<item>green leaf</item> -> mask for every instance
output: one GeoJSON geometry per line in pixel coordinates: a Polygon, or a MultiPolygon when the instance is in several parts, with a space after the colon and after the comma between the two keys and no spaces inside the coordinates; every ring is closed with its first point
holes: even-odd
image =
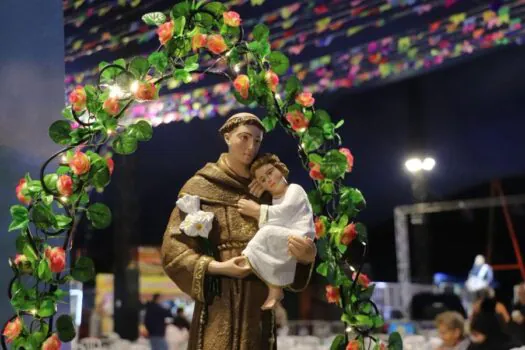
{"type": "Polygon", "coordinates": [[[403,350],[403,344],[402,339],[399,333],[398,332],[394,332],[390,334],[388,341],[388,350],[403,350]]]}
{"type": "Polygon", "coordinates": [[[177,37],[183,35],[186,24],[186,17],[182,16],[177,18],[174,20],[174,33],[175,37],[177,37]]]}
{"type": "Polygon", "coordinates": [[[321,196],[319,192],[315,190],[313,190],[308,192],[308,198],[313,210],[314,214],[318,214],[322,212],[323,206],[324,204],[321,198],[321,196]]]}
{"type": "Polygon", "coordinates": [[[44,177],[44,183],[47,188],[51,191],[53,191],[53,192],[57,190],[57,185],[58,175],[56,174],[46,174],[44,177]]]}
{"type": "Polygon", "coordinates": [[[318,239],[316,244],[319,257],[323,260],[326,261],[330,259],[332,255],[330,248],[330,243],[328,238],[327,237],[323,237],[319,239],[318,239]]]}
{"type": "Polygon", "coordinates": [[[192,72],[198,69],[199,67],[198,61],[199,57],[199,55],[192,55],[185,60],[184,65],[185,65],[184,70],[186,70],[188,72],[192,72]]]}
{"type": "Polygon", "coordinates": [[[222,17],[223,13],[227,10],[226,6],[220,2],[211,2],[206,4],[201,8],[207,11],[212,13],[214,17],[218,18],[222,17]]]}
{"type": "Polygon", "coordinates": [[[321,163],[323,159],[321,155],[314,153],[312,153],[308,155],[308,157],[309,161],[314,163],[319,164],[321,163]]]}
{"type": "Polygon", "coordinates": [[[16,230],[20,230],[26,228],[29,222],[29,213],[27,208],[21,205],[13,205],[10,209],[11,215],[13,219],[8,229],[9,232],[16,230]]]}
{"type": "Polygon", "coordinates": [[[153,13],[148,13],[142,16],[142,20],[147,24],[150,25],[154,25],[158,26],[166,22],[166,16],[161,12],[151,12],[153,13]]]}
{"type": "Polygon", "coordinates": [[[161,74],[165,72],[169,64],[169,61],[167,56],[165,52],[163,51],[159,51],[161,52],[155,52],[151,54],[148,58],[148,62],[161,74]]]}
{"type": "Polygon", "coordinates": [[[95,271],[93,262],[90,258],[86,257],[80,257],[75,264],[71,274],[75,280],[82,282],[87,282],[93,279],[95,275],[95,271]]]}
{"type": "Polygon", "coordinates": [[[358,238],[361,242],[366,243],[368,242],[368,235],[367,230],[365,225],[361,223],[357,223],[356,226],[356,230],[358,234],[358,238]]]}
{"type": "Polygon", "coordinates": [[[372,328],[374,324],[373,321],[370,316],[366,315],[359,315],[359,314],[354,316],[355,320],[355,324],[361,326],[372,328]]]}
{"type": "MultiPolygon", "coordinates": [[[[114,60],[113,63],[115,65],[117,65],[123,68],[126,68],[126,60],[123,58],[119,58],[121,59],[114,60]]],[[[90,86],[91,88],[93,87],[91,86],[90,86]]]]}
{"type": "Polygon", "coordinates": [[[297,94],[302,88],[302,86],[298,78],[294,75],[287,80],[285,86],[286,101],[289,104],[293,103],[297,94]]]}
{"type": "Polygon", "coordinates": [[[321,165],[321,172],[329,179],[335,180],[339,178],[343,177],[346,172],[347,166],[347,161],[345,155],[337,150],[330,150],[325,156],[321,165]]]}
{"type": "Polygon", "coordinates": [[[56,228],[60,230],[63,229],[69,228],[71,223],[72,223],[72,218],[68,216],[62,215],[57,215],[55,216],[56,220],[56,228]]]}
{"type": "Polygon", "coordinates": [[[336,336],[332,343],[330,347],[330,350],[339,350],[344,349],[346,345],[345,342],[345,336],[340,334],[336,336]]]}
{"type": "Polygon", "coordinates": [[[27,257],[29,261],[34,262],[39,258],[29,242],[28,242],[24,245],[23,250],[23,254],[27,257]]]}
{"type": "Polygon", "coordinates": [[[334,129],[337,129],[343,126],[344,122],[344,119],[341,119],[341,121],[340,119],[334,127],[334,129]]]}
{"type": "Polygon", "coordinates": [[[37,274],[38,278],[47,282],[51,280],[52,278],[52,272],[49,266],[47,259],[43,259],[39,261],[37,270],[37,274]]]}
{"type": "Polygon", "coordinates": [[[41,317],[49,317],[55,314],[56,312],[56,306],[55,302],[51,299],[49,298],[45,298],[40,304],[37,314],[41,317]]]}
{"type": "Polygon", "coordinates": [[[384,325],[384,321],[382,317],[380,315],[376,315],[372,317],[372,319],[374,326],[372,327],[377,328],[382,327],[384,325]]]}
{"type": "Polygon", "coordinates": [[[171,14],[171,18],[174,19],[178,18],[182,16],[188,16],[190,12],[190,7],[187,1],[185,1],[177,4],[173,7],[170,13],[171,14]]]}
{"type": "MultiPolygon", "coordinates": [[[[317,150],[323,143],[324,141],[323,133],[321,129],[313,127],[314,128],[308,128],[303,134],[301,140],[302,146],[307,153],[317,150]]],[[[321,170],[322,172],[322,166],[321,170]]]]}
{"type": "Polygon", "coordinates": [[[117,135],[113,141],[112,146],[116,153],[123,155],[128,155],[134,153],[137,149],[138,145],[137,140],[133,137],[124,133],[120,133],[122,134],[117,135]]]}
{"type": "Polygon", "coordinates": [[[265,24],[260,23],[255,26],[252,33],[255,40],[259,41],[259,42],[268,40],[269,34],[270,32],[268,28],[265,24]]]}
{"type": "Polygon", "coordinates": [[[184,69],[176,69],[173,73],[173,78],[179,81],[181,81],[185,83],[189,83],[192,81],[192,77],[190,73],[184,69]]]}
{"type": "Polygon", "coordinates": [[[289,67],[289,60],[285,55],[278,51],[272,51],[268,57],[269,62],[272,69],[276,74],[280,75],[285,74],[289,67]]]}
{"type": "Polygon", "coordinates": [[[129,70],[137,79],[140,79],[146,75],[150,67],[149,61],[146,58],[138,56],[133,58],[130,63],[129,70]]]}
{"type": "Polygon", "coordinates": [[[266,116],[262,121],[262,123],[265,128],[266,132],[269,132],[273,130],[276,126],[278,122],[278,119],[272,116],[266,116]]]}
{"type": "Polygon", "coordinates": [[[69,293],[61,289],[57,289],[53,294],[53,298],[54,297],[56,301],[59,301],[65,298],[69,293]]]}
{"type": "MultiPolygon", "coordinates": [[[[59,166],[56,171],[57,175],[64,175],[69,173],[70,169],[68,166],[59,166]]],[[[55,186],[56,188],[56,184],[55,182],[55,186]]],[[[58,177],[57,178],[58,180],[58,177]]]]}
{"type": "Polygon", "coordinates": [[[370,300],[374,292],[375,288],[375,284],[370,284],[366,289],[361,292],[359,296],[359,300],[370,300]]]}
{"type": "Polygon", "coordinates": [[[326,277],[328,273],[328,262],[322,262],[321,265],[320,263],[316,269],[316,272],[322,276],[326,277]]]}
{"type": "Polygon", "coordinates": [[[49,135],[52,141],[60,145],[68,145],[71,141],[70,133],[72,129],[71,128],[70,123],[64,120],[60,120],[55,122],[50,126],[49,131],[49,135]]]}
{"type": "MultiPolygon", "coordinates": [[[[85,84],[84,89],[86,93],[86,102],[87,108],[91,113],[95,113],[101,108],[102,104],[98,99],[98,95],[97,91],[95,87],[91,85],[86,85],[85,84]]],[[[125,60],[121,59],[124,63],[123,67],[125,68],[125,60]]],[[[115,61],[116,62],[120,60],[115,61]]]]}
{"type": "Polygon", "coordinates": [[[321,191],[325,194],[332,194],[334,190],[334,185],[333,181],[328,179],[329,180],[322,180],[320,186],[321,191]]]}
{"type": "Polygon", "coordinates": [[[87,218],[91,221],[94,228],[101,229],[107,228],[111,223],[112,217],[110,209],[106,205],[102,203],[95,203],[90,206],[87,211],[87,218]]]}
{"type": "Polygon", "coordinates": [[[97,188],[103,188],[109,184],[111,178],[110,174],[109,169],[105,163],[105,161],[103,161],[99,162],[104,164],[100,167],[94,171],[92,181],[93,181],[93,185],[97,188]]]}
{"type": "Polygon", "coordinates": [[[128,135],[132,136],[134,138],[139,141],[149,141],[152,137],[153,133],[153,129],[151,125],[151,124],[144,120],[141,120],[136,123],[128,127],[128,135]]]}
{"type": "Polygon", "coordinates": [[[38,228],[43,229],[48,229],[52,227],[55,227],[57,223],[56,218],[50,206],[48,206],[42,203],[37,203],[33,208],[31,213],[32,219],[34,223],[38,228]]]}
{"type": "Polygon", "coordinates": [[[75,122],[72,111],[71,106],[66,106],[62,111],[62,116],[66,119],[73,122],[74,120],[75,122]]]}
{"type": "Polygon", "coordinates": [[[28,347],[26,342],[26,350],[28,350],[31,348],[35,350],[37,350],[41,349],[41,346],[45,339],[46,339],[47,333],[45,333],[40,331],[38,332],[34,332],[28,336],[28,343],[32,344],[30,345],[32,346],[28,347]]]}
{"type": "Polygon", "coordinates": [[[69,342],[75,338],[76,334],[75,328],[74,326],[72,317],[68,315],[62,315],[57,319],[56,324],[56,326],[58,334],[59,339],[63,342],[69,342]]]}

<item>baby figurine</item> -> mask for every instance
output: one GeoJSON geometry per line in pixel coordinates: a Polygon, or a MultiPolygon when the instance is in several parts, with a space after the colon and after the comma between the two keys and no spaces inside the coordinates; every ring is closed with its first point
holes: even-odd
{"type": "Polygon", "coordinates": [[[267,191],[272,195],[272,205],[260,205],[253,201],[242,199],[238,202],[238,209],[241,214],[251,216],[259,220],[259,229],[242,253],[252,270],[260,279],[266,283],[269,289],[268,297],[262,306],[262,310],[273,309],[283,297],[283,288],[291,284],[294,280],[297,260],[288,253],[288,238],[293,235],[309,237],[313,240],[315,233],[312,209],[306,193],[302,187],[296,184],[288,184],[286,179],[289,171],[276,155],[270,154],[265,154],[253,163],[250,170],[253,178],[267,191]]]}

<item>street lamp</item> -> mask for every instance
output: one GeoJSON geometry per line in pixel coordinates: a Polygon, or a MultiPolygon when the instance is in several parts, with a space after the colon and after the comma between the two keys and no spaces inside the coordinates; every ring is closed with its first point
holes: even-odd
{"type": "Polygon", "coordinates": [[[410,158],[405,162],[405,166],[407,170],[411,173],[418,173],[422,171],[431,171],[435,168],[436,163],[435,159],[431,157],[427,157],[423,159],[416,157],[412,158],[410,158]]]}

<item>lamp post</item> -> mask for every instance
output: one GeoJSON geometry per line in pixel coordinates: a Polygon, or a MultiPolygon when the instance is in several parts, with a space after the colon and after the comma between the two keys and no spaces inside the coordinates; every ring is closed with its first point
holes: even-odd
{"type": "MultiPolygon", "coordinates": [[[[412,226],[413,259],[414,261],[413,281],[421,283],[428,283],[432,281],[432,275],[430,265],[430,239],[428,230],[425,224],[425,218],[423,214],[413,214],[410,218],[412,226]]],[[[428,194],[427,187],[427,182],[428,174],[433,171],[436,165],[435,159],[431,157],[411,157],[405,161],[405,168],[410,175],[413,200],[416,203],[421,203],[427,201],[428,194]]]]}

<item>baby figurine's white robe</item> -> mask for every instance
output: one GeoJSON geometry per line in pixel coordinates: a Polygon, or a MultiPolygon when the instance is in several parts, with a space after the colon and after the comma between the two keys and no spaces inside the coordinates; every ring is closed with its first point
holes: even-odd
{"type": "Polygon", "coordinates": [[[265,282],[271,285],[284,287],[291,284],[294,280],[297,260],[290,255],[288,248],[288,237],[292,235],[314,238],[315,232],[312,209],[306,193],[302,187],[296,184],[290,184],[282,198],[272,200],[273,206],[261,205],[259,225],[259,230],[250,241],[242,254],[247,257],[254,272],[265,282]]]}

